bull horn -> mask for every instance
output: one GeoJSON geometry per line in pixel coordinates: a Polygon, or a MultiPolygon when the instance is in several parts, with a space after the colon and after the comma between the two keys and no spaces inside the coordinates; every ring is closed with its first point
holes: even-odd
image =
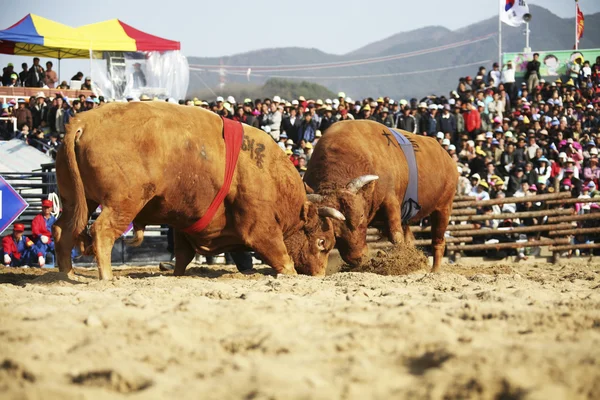
{"type": "Polygon", "coordinates": [[[322,202],[324,198],[322,195],[316,194],[307,194],[306,196],[308,201],[312,202],[313,203],[317,203],[322,202]]]}
{"type": "Polygon", "coordinates": [[[322,217],[327,217],[335,219],[341,221],[345,221],[346,219],[343,214],[339,211],[331,207],[319,207],[318,211],[318,215],[322,217]]]}
{"type": "Polygon", "coordinates": [[[364,175],[354,179],[347,185],[347,189],[351,192],[355,194],[363,187],[367,184],[371,182],[372,181],[377,180],[380,178],[376,175],[364,175]]]}

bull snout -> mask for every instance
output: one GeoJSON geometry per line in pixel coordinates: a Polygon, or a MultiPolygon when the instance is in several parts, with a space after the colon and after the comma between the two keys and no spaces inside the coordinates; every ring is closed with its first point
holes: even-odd
{"type": "Polygon", "coordinates": [[[368,255],[368,247],[366,246],[360,251],[355,253],[353,252],[344,253],[340,251],[340,255],[341,255],[343,260],[351,266],[355,267],[362,264],[367,261],[368,255]]]}

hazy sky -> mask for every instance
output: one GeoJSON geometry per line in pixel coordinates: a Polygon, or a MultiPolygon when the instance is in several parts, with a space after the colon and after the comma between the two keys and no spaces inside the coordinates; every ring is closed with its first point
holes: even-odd
{"type": "MultiPolygon", "coordinates": [[[[139,29],[155,35],[181,42],[183,53],[187,56],[220,56],[264,48],[292,46],[317,48],[328,53],[342,54],[399,32],[406,31],[430,25],[442,25],[453,30],[498,14],[498,0],[464,0],[460,1],[442,0],[400,0],[384,2],[371,2],[348,0],[342,2],[320,1],[284,1],[262,0],[242,1],[154,0],[108,0],[94,1],[32,0],[17,1],[4,0],[0,17],[0,29],[5,29],[30,12],[72,26],[77,26],[113,18],[117,18],[139,29]]],[[[530,4],[542,5],[561,17],[574,17],[574,0],[529,0],[530,4]]],[[[583,13],[600,12],[600,0],[579,0],[583,13]]],[[[62,61],[62,72],[71,76],[71,71],[86,67],[84,62],[62,61]]],[[[24,61],[31,63],[31,58],[0,55],[0,66],[10,61],[16,65],[24,61]]]]}

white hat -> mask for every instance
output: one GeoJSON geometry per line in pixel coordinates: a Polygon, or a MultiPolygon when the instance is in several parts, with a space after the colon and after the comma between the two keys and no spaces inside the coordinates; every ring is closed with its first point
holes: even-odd
{"type": "Polygon", "coordinates": [[[592,155],[598,155],[598,149],[595,147],[594,147],[590,149],[589,154],[592,155]]]}
{"type": "Polygon", "coordinates": [[[332,100],[328,98],[325,100],[325,103],[330,105],[332,104],[332,100]]]}
{"type": "Polygon", "coordinates": [[[394,100],[392,99],[390,99],[389,102],[390,106],[391,105],[395,104],[394,100]]]}
{"type": "Polygon", "coordinates": [[[424,102],[422,102],[418,104],[418,108],[427,108],[427,104],[424,102]]]}
{"type": "Polygon", "coordinates": [[[275,95],[272,100],[277,103],[281,102],[281,98],[279,96],[275,95]]]}
{"type": "Polygon", "coordinates": [[[437,108],[441,110],[444,109],[444,106],[440,104],[440,105],[437,106],[437,108]]]}
{"type": "Polygon", "coordinates": [[[271,127],[268,125],[263,126],[261,127],[263,131],[267,132],[265,133],[270,133],[271,131],[271,127]]]}
{"type": "Polygon", "coordinates": [[[456,101],[454,98],[450,98],[448,101],[449,104],[451,105],[455,105],[456,101]]]}
{"type": "Polygon", "coordinates": [[[560,152],[558,157],[560,158],[558,159],[564,159],[566,160],[568,158],[566,153],[564,152],[560,152]]]}
{"type": "Polygon", "coordinates": [[[228,96],[227,101],[228,102],[231,104],[236,104],[235,99],[233,96],[228,96]]]}
{"type": "Polygon", "coordinates": [[[344,92],[339,92],[338,94],[338,98],[345,98],[346,96],[344,92]]]}
{"type": "Polygon", "coordinates": [[[442,146],[450,146],[450,144],[451,144],[449,139],[445,138],[447,139],[443,139],[442,142],[442,146]]]}
{"type": "Polygon", "coordinates": [[[452,144],[450,144],[448,150],[453,151],[457,150],[456,149],[456,146],[452,144]]]}
{"type": "Polygon", "coordinates": [[[224,100],[225,99],[221,96],[219,96],[216,98],[216,102],[223,102],[224,100]]]}
{"type": "Polygon", "coordinates": [[[295,142],[291,139],[289,139],[285,142],[287,146],[288,145],[293,145],[294,143],[295,142]]]}
{"type": "Polygon", "coordinates": [[[479,107],[485,107],[485,104],[483,102],[479,101],[477,103],[478,108],[479,107]]]}
{"type": "Polygon", "coordinates": [[[432,104],[427,107],[431,110],[435,110],[437,109],[437,105],[433,104],[432,104]]]}
{"type": "Polygon", "coordinates": [[[444,137],[444,133],[440,131],[440,132],[437,133],[436,137],[439,139],[443,139],[444,137]]]}
{"type": "Polygon", "coordinates": [[[36,98],[46,98],[46,97],[43,91],[41,91],[37,93],[36,98]]]}
{"type": "Polygon", "coordinates": [[[291,104],[294,105],[299,105],[299,101],[297,100],[292,100],[291,104]]]}
{"type": "Polygon", "coordinates": [[[351,100],[351,96],[350,98],[349,96],[345,98],[345,102],[348,103],[352,103],[352,104],[354,103],[352,99],[351,100]]]}
{"type": "Polygon", "coordinates": [[[333,101],[333,105],[337,107],[340,103],[341,102],[337,99],[334,99],[333,101]]]}

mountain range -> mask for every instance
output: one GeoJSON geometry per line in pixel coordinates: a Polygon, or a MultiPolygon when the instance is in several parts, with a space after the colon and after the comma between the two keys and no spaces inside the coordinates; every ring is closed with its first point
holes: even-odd
{"type": "MultiPolygon", "coordinates": [[[[343,91],[349,96],[356,98],[386,96],[397,98],[421,97],[429,94],[445,95],[456,88],[459,78],[469,75],[475,75],[479,66],[483,65],[489,70],[493,62],[498,61],[498,18],[490,18],[453,31],[441,26],[430,26],[411,31],[399,33],[370,44],[343,55],[328,54],[314,48],[299,48],[295,47],[264,49],[217,58],[188,57],[191,70],[189,94],[202,95],[208,92],[226,96],[228,85],[262,85],[271,77],[314,82],[323,85],[334,92],[343,91]],[[220,64],[227,66],[218,73],[220,64]],[[247,75],[248,66],[252,68],[251,73],[247,75]],[[315,67],[309,64],[322,64],[315,67]]],[[[534,51],[572,49],[574,42],[574,18],[561,18],[542,7],[530,4],[530,11],[533,17],[530,26],[530,46],[534,51]]],[[[516,28],[502,24],[502,52],[521,52],[525,45],[525,25],[516,28]]],[[[585,15],[585,33],[580,42],[580,49],[600,48],[600,13],[585,15]]]]}

